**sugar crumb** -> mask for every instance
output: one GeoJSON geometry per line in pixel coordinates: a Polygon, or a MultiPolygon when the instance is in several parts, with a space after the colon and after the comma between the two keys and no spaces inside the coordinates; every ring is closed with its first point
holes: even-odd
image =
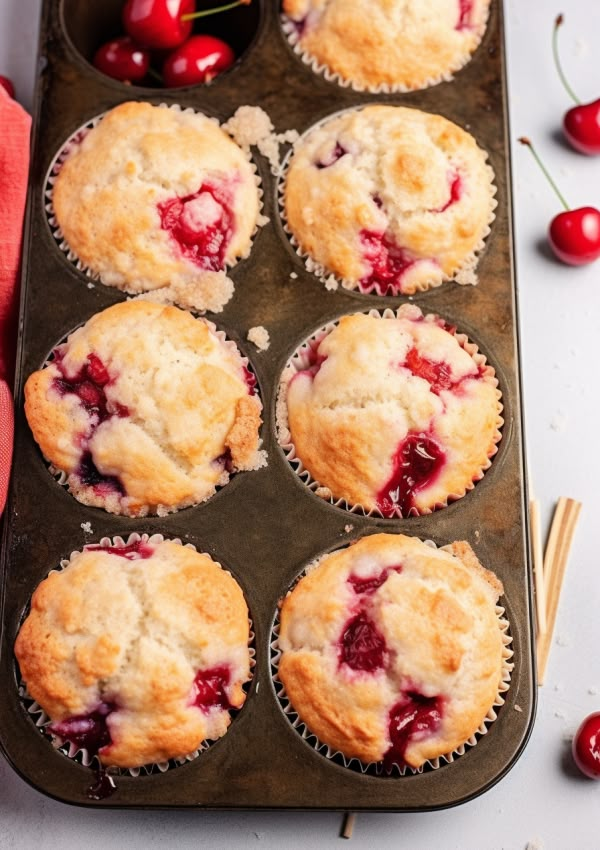
{"type": "Polygon", "coordinates": [[[562,690],[563,690],[563,685],[560,683],[556,683],[554,686],[554,690],[558,692],[562,690]]]}
{"type": "Polygon", "coordinates": [[[559,719],[566,719],[566,714],[565,716],[564,712],[559,709],[558,709],[554,712],[554,716],[559,719]]]}
{"type": "Polygon", "coordinates": [[[334,291],[338,289],[339,284],[334,275],[330,275],[325,281],[325,288],[330,291],[334,291]]]}
{"type": "Polygon", "coordinates": [[[263,351],[268,350],[270,343],[269,332],[262,326],[256,326],[249,329],[247,336],[247,339],[255,345],[259,351],[263,351]]]}
{"type": "Polygon", "coordinates": [[[296,272],[292,271],[290,274],[290,278],[294,280],[298,278],[298,274],[296,272]]]}
{"type": "Polygon", "coordinates": [[[543,846],[543,842],[537,838],[530,841],[528,841],[525,847],[525,850],[542,850],[543,846]]]}
{"type": "Polygon", "coordinates": [[[350,533],[354,528],[355,527],[351,524],[347,524],[346,526],[345,524],[344,530],[346,533],[350,533]]]}
{"type": "Polygon", "coordinates": [[[87,284],[87,288],[90,289],[90,290],[95,288],[95,284],[91,282],[88,282],[87,284]]]}
{"type": "Polygon", "coordinates": [[[515,704],[514,706],[514,710],[519,713],[522,713],[523,711],[522,707],[518,704],[515,704]]]}
{"type": "Polygon", "coordinates": [[[201,312],[210,311],[216,313],[221,312],[226,304],[231,300],[234,292],[234,284],[224,271],[202,270],[192,281],[166,286],[135,296],[133,300],[144,300],[167,305],[174,304],[185,309],[201,312]]]}
{"type": "Polygon", "coordinates": [[[280,169],[280,161],[279,150],[280,144],[294,143],[299,137],[297,130],[287,130],[279,134],[275,134],[273,125],[269,116],[261,107],[245,105],[239,107],[231,118],[222,126],[234,139],[239,146],[248,151],[251,146],[255,146],[261,154],[268,160],[273,174],[278,174],[280,169]]]}
{"type": "Polygon", "coordinates": [[[331,498],[332,494],[330,489],[326,487],[319,487],[315,490],[315,494],[319,497],[326,500],[331,498]]]}
{"type": "Polygon", "coordinates": [[[589,695],[597,695],[598,693],[598,689],[595,687],[589,687],[587,692],[588,692],[589,695]]]}
{"type": "Polygon", "coordinates": [[[88,522],[82,522],[80,525],[81,529],[87,534],[92,534],[93,532],[92,525],[91,527],[91,522],[87,521],[88,522]]]}

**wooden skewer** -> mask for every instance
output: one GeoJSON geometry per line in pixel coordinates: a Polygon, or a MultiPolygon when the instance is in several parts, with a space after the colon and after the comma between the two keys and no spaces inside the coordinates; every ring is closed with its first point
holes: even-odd
{"type": "Polygon", "coordinates": [[[560,594],[571,546],[581,507],[581,503],[561,496],[558,503],[554,514],[544,560],[544,576],[547,592],[547,631],[539,637],[537,650],[538,685],[543,686],[553,633],[557,615],[560,594]]]}
{"type": "Polygon", "coordinates": [[[546,612],[547,608],[546,589],[544,570],[542,541],[540,524],[539,509],[539,502],[535,499],[530,500],[530,523],[532,546],[532,552],[534,572],[536,608],[537,620],[537,630],[538,640],[547,630],[547,621],[546,612]]]}
{"type": "Polygon", "coordinates": [[[352,836],[356,818],[356,814],[353,812],[346,812],[344,816],[343,824],[342,826],[341,837],[345,839],[351,839],[352,836]]]}

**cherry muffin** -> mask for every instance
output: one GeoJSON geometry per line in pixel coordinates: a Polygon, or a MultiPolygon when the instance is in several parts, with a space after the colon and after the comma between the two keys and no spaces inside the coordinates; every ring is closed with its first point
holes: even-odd
{"type": "Polygon", "coordinates": [[[248,253],[259,214],[259,195],[254,168],[238,145],[212,119],[197,113],[130,101],[114,108],[75,145],[58,171],[52,193],[52,203],[57,222],[69,248],[87,269],[104,283],[134,294],[173,285],[177,289],[196,285],[199,278],[208,278],[214,287],[227,285],[217,273],[248,253]]]}
{"type": "Polygon", "coordinates": [[[135,767],[192,754],[205,739],[214,740],[224,735],[231,721],[230,710],[241,708],[246,697],[242,686],[250,677],[248,610],[241,589],[235,580],[208,556],[176,542],[141,538],[135,542],[88,546],[73,555],[65,570],[51,573],[34,592],[30,612],[17,637],[15,652],[29,694],[51,718],[48,732],[98,757],[104,765],[135,767]]]}
{"type": "Polygon", "coordinates": [[[490,0],[364,0],[283,0],[283,9],[287,16],[284,26],[294,47],[308,64],[344,85],[349,85],[358,90],[383,91],[406,91],[425,88],[447,79],[468,62],[485,32],[490,0]]]}
{"type": "Polygon", "coordinates": [[[25,414],[45,458],[66,475],[69,488],[77,500],[121,515],[140,516],[150,513],[164,514],[208,499],[218,486],[227,483],[231,471],[257,468],[264,459],[258,449],[262,405],[255,392],[256,380],[235,345],[216,332],[214,325],[177,308],[143,301],[126,301],[98,313],[54,350],[51,362],[28,378],[25,387],[25,414]]]}
{"type": "Polygon", "coordinates": [[[332,273],[348,288],[383,295],[411,294],[453,278],[462,283],[475,283],[476,254],[489,231],[495,207],[493,173],[483,152],[470,134],[441,116],[401,107],[378,105],[343,112],[305,133],[293,150],[283,190],[285,222],[301,254],[307,255],[324,275],[332,273]]]}
{"type": "Polygon", "coordinates": [[[419,768],[426,762],[449,755],[485,729],[483,721],[492,719],[492,707],[502,703],[508,677],[506,623],[501,623],[496,603],[503,590],[500,580],[481,566],[467,542],[457,542],[438,550],[417,539],[401,535],[379,534],[364,538],[345,549],[326,555],[314,564],[282,603],[279,642],[281,655],[277,672],[294,711],[320,743],[366,764],[381,762],[388,771],[393,766],[419,768]]]}
{"type": "Polygon", "coordinates": [[[427,514],[464,495],[489,467],[500,437],[502,407],[495,372],[473,344],[438,317],[423,314],[417,306],[405,304],[396,312],[347,315],[312,339],[289,363],[282,378],[279,408],[279,437],[290,458],[300,461],[313,479],[318,495],[388,517],[427,514]]]}

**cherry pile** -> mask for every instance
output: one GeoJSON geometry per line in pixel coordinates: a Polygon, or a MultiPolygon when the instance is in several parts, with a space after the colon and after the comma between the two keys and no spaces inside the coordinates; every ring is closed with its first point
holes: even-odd
{"type": "Polygon", "coordinates": [[[196,11],[196,0],[126,0],[122,14],[122,22],[126,34],[115,38],[104,44],[98,49],[93,59],[94,66],[104,74],[121,82],[142,84],[149,80],[169,88],[209,83],[219,74],[232,66],[236,58],[234,51],[225,41],[208,34],[192,34],[193,20],[249,4],[251,0],[237,0],[216,8],[196,11]]]}

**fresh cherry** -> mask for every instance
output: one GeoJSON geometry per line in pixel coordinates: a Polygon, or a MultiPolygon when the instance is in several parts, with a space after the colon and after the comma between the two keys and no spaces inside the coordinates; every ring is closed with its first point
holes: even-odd
{"type": "Polygon", "coordinates": [[[596,780],[600,780],[600,712],[595,712],[586,717],[574,736],[572,747],[573,758],[578,768],[588,777],[596,780]]]}
{"type": "Polygon", "coordinates": [[[569,143],[578,151],[585,154],[592,155],[600,153],[600,98],[583,105],[571,88],[563,72],[558,52],[557,35],[565,17],[561,14],[556,18],[553,36],[553,50],[555,62],[559,76],[567,93],[577,105],[568,110],[563,119],[563,129],[569,143]]]}
{"type": "Polygon", "coordinates": [[[238,0],[218,7],[195,12],[195,0],[127,0],[123,12],[123,22],[126,32],[139,44],[145,47],[160,49],[170,49],[178,47],[184,43],[190,35],[194,20],[232,9],[240,5],[247,5],[251,0],[238,0]]]}
{"type": "Polygon", "coordinates": [[[4,76],[0,75],[0,84],[7,92],[11,98],[15,99],[15,91],[14,86],[11,80],[4,76]]]}
{"type": "Polygon", "coordinates": [[[150,65],[150,53],[145,49],[141,48],[128,36],[123,36],[112,40],[101,46],[96,53],[93,60],[93,65],[100,71],[106,75],[122,82],[130,82],[135,83],[140,82],[147,76],[150,65]]]}
{"type": "Polygon", "coordinates": [[[594,261],[600,257],[600,211],[592,207],[583,207],[571,210],[538,155],[529,139],[524,136],[518,140],[528,147],[565,208],[565,212],[560,213],[552,219],[549,230],[549,242],[556,256],[565,263],[571,265],[583,265],[594,261]]]}
{"type": "Polygon", "coordinates": [[[220,73],[231,67],[235,61],[235,55],[232,49],[223,41],[211,35],[196,35],[191,37],[168,57],[163,67],[163,79],[166,87],[177,87],[208,83],[220,73]]]}
{"type": "Polygon", "coordinates": [[[123,26],[130,37],[141,46],[149,48],[164,48],[171,49],[179,46],[187,39],[191,32],[193,24],[186,16],[195,12],[195,0],[127,0],[123,10],[123,26]]]}

